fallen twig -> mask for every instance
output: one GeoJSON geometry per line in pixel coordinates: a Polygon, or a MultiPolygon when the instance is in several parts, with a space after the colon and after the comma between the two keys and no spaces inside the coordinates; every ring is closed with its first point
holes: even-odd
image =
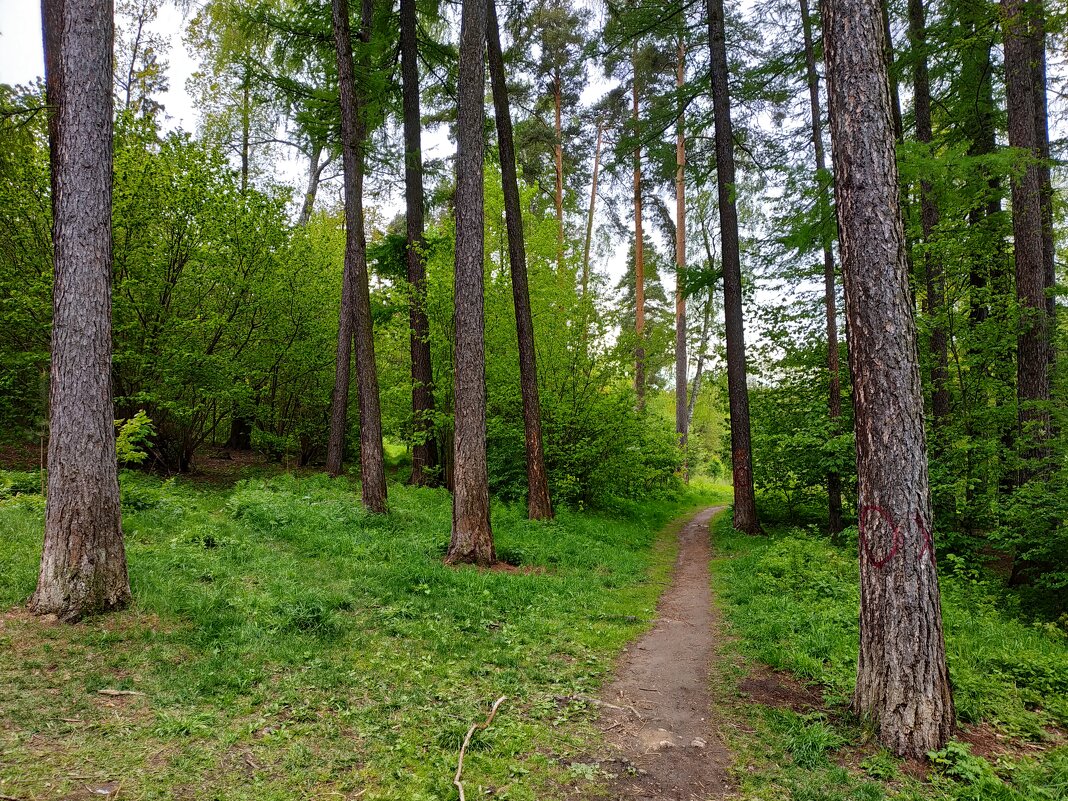
{"type": "Polygon", "coordinates": [[[639,721],[644,721],[643,717],[633,706],[627,705],[620,706],[603,700],[584,695],[561,696],[559,700],[574,700],[618,711],[630,711],[639,721]]]}
{"type": "Polygon", "coordinates": [[[123,696],[143,696],[146,695],[142,692],[126,690],[106,689],[97,690],[97,694],[110,697],[123,696]]]}
{"type": "Polygon", "coordinates": [[[479,729],[484,730],[490,726],[497,712],[500,705],[506,700],[507,696],[501,696],[494,702],[489,715],[483,723],[479,724],[473,724],[469,729],[465,737],[459,753],[458,766],[454,777],[453,784],[457,787],[459,794],[459,801],[466,801],[463,784],[462,785],[461,777],[466,750],[475,731],[479,729]]]}
{"type": "Polygon", "coordinates": [[[0,801],[23,801],[23,799],[17,797],[1,794],[0,795],[0,801]]]}

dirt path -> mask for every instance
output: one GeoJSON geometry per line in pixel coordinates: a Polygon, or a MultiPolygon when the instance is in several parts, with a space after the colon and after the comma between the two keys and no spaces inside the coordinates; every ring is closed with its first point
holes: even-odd
{"type": "Polygon", "coordinates": [[[612,799],[673,799],[679,801],[706,801],[726,794],[729,755],[721,742],[712,715],[708,682],[710,663],[714,656],[715,614],[712,605],[709,570],[710,550],[708,525],[713,515],[724,507],[703,510],[683,526],[679,534],[679,550],[672,584],[660,601],[655,627],[625,651],[613,682],[603,692],[600,725],[615,754],[603,766],[618,777],[611,784],[612,799]]]}

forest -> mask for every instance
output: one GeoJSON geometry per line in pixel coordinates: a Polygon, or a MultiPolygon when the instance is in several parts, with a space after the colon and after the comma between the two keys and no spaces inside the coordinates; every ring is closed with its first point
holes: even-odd
{"type": "Polygon", "coordinates": [[[1053,0],[636,0],[48,0],[0,8],[0,48],[33,29],[43,60],[31,69],[0,53],[0,801],[115,799],[643,799],[789,801],[1068,801],[1068,374],[1058,356],[1068,339],[1062,305],[1068,6],[1053,0]]]}

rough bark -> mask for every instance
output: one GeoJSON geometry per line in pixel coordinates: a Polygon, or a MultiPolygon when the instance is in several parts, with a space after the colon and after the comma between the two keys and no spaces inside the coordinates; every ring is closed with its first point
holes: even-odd
{"type": "MultiPolygon", "coordinates": [[[[840,371],[837,317],[836,277],[831,230],[828,219],[823,219],[821,244],[824,270],[824,301],[826,325],[827,363],[829,387],[828,398],[828,411],[832,434],[840,434],[841,402],[840,371]]],[[[822,129],[822,116],[811,19],[808,0],[799,0],[803,31],[811,122],[811,130],[819,191],[820,216],[832,214],[827,190],[825,153],[822,129]]],[[[828,509],[828,529],[833,534],[839,534],[845,526],[842,517],[842,487],[840,475],[834,469],[827,473],[828,509]]]]}
{"type": "Polygon", "coordinates": [[[588,289],[590,274],[590,257],[598,184],[601,150],[603,135],[603,121],[598,120],[597,135],[592,176],[592,181],[590,205],[587,217],[586,235],[584,251],[581,285],[582,297],[585,299],[588,289]]]}
{"type": "MultiPolygon", "coordinates": [[[[675,362],[676,430],[680,446],[684,454],[683,471],[684,479],[689,480],[689,470],[687,453],[688,435],[687,388],[688,378],[686,295],[685,275],[686,269],[686,220],[685,175],[686,154],[685,143],[684,113],[680,107],[677,123],[676,142],[676,254],[676,281],[675,304],[676,342],[675,362]]],[[[678,45],[678,58],[676,84],[681,91],[685,81],[685,44],[680,37],[678,45]]]]}
{"type": "Polygon", "coordinates": [[[520,196],[516,168],[514,141],[504,63],[494,0],[488,0],[488,59],[497,132],[508,240],[509,260],[516,320],[525,439],[525,448],[528,483],[528,517],[535,520],[551,519],[553,515],[546,470],[541,428],[540,405],[532,315],[529,293],[520,196]]]}
{"type": "Polygon", "coordinates": [[[910,300],[903,224],[899,202],[890,94],[878,0],[823,0],[822,11],[841,253],[853,375],[860,520],[860,648],[853,710],[874,722],[880,740],[897,755],[920,756],[945,744],[953,725],[953,706],[946,668],[931,513],[916,332],[910,300]]]}
{"type": "MultiPolygon", "coordinates": [[[[363,203],[363,179],[367,130],[362,98],[356,87],[347,0],[332,0],[332,11],[340,96],[346,228],[345,273],[352,277],[352,327],[356,366],[358,401],[360,417],[360,469],[362,502],[370,512],[385,513],[387,504],[379,394],[370,304],[363,203]]],[[[361,12],[361,39],[365,42],[369,39],[373,0],[363,0],[361,12]]]]}
{"type": "Polygon", "coordinates": [[[121,523],[111,382],[111,228],[113,109],[112,76],[113,9],[110,0],[44,0],[43,10],[53,210],[54,278],[47,491],[44,544],[38,582],[29,606],[36,614],[54,614],[67,621],[125,606],[130,596],[121,523]]]}
{"type": "Polygon", "coordinates": [[[752,464],[749,403],[746,369],[738,220],[735,196],[736,188],[733,133],[731,120],[723,4],[723,0],[707,0],[711,57],[710,66],[713,106],[718,201],[720,215],[721,245],[724,280],[724,307],[734,492],[734,528],[749,533],[762,533],[756,509],[752,464]]]}
{"type": "MultiPolygon", "coordinates": [[[[1045,405],[1049,401],[1050,330],[1046,296],[1046,272],[1042,202],[1043,193],[1040,143],[1037,134],[1036,120],[1038,115],[1032,62],[1035,44],[1030,24],[1036,11],[1027,0],[1002,0],[1004,22],[1006,86],[1010,146],[1023,150],[1029,158],[1024,171],[1012,179],[1012,216],[1017,297],[1021,312],[1017,343],[1017,381],[1018,415],[1026,456],[1041,456],[1043,443],[1048,437],[1049,415],[1045,405]]],[[[1029,478],[1033,468],[1022,470],[1021,483],[1029,478]]]]}
{"type": "MultiPolygon", "coordinates": [[[[944,309],[944,273],[941,258],[931,247],[935,229],[939,220],[939,208],[931,182],[927,180],[920,180],[921,224],[924,247],[923,261],[927,295],[927,311],[933,321],[930,337],[930,348],[933,360],[931,368],[932,406],[936,448],[940,442],[939,433],[945,426],[950,413],[948,343],[946,331],[940,319],[944,309]]],[[[913,51],[913,80],[916,139],[930,148],[933,138],[931,115],[931,93],[927,57],[927,37],[923,0],[908,0],[909,35],[913,51]]]]}
{"type": "Polygon", "coordinates": [[[493,564],[496,559],[490,522],[486,438],[486,412],[483,269],[484,247],[483,142],[485,64],[483,55],[487,38],[487,0],[462,0],[459,60],[455,213],[456,226],[454,304],[455,320],[454,396],[455,405],[453,523],[446,563],[493,564]]]}
{"type": "Polygon", "coordinates": [[[411,483],[419,487],[440,484],[433,421],[434,408],[432,363],[429,339],[429,325],[426,313],[426,276],[424,242],[424,198],[421,144],[421,123],[416,4],[415,0],[400,0],[400,26],[403,93],[403,121],[405,152],[405,185],[407,244],[407,276],[411,298],[409,307],[412,404],[415,440],[412,450],[412,466],[411,483]]]}
{"type": "Polygon", "coordinates": [[[644,339],[645,317],[644,256],[644,239],[642,215],[642,183],[641,150],[639,134],[639,80],[636,47],[632,56],[632,120],[637,143],[633,155],[633,191],[635,234],[635,330],[636,337],[635,356],[635,375],[634,379],[638,409],[644,408],[645,400],[645,352],[644,339]]]}
{"type": "Polygon", "coordinates": [[[1055,359],[1054,342],[1051,335],[1056,329],[1056,303],[1053,291],[1056,283],[1053,211],[1053,192],[1051,180],[1049,130],[1046,70],[1046,23],[1043,0],[1029,0],[1032,49],[1032,83],[1034,95],[1035,129],[1035,143],[1039,160],[1039,172],[1043,255],[1048,323],[1051,334],[1049,355],[1051,370],[1055,359]]]}

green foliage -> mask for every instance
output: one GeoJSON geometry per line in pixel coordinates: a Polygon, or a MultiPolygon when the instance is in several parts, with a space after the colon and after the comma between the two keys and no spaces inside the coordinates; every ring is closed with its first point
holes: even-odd
{"type": "MultiPolygon", "coordinates": [[[[0,636],[0,670],[11,679],[0,694],[0,713],[8,722],[0,784],[19,796],[66,791],[65,778],[106,764],[109,775],[125,775],[128,792],[159,800],[201,785],[228,799],[277,799],[363,792],[381,799],[448,798],[458,745],[470,723],[483,719],[488,698],[509,696],[491,729],[478,735],[464,766],[468,787],[507,787],[508,797],[525,801],[549,797],[571,777],[567,768],[585,755],[596,711],[584,705],[563,713],[558,698],[596,692],[623,645],[647,625],[675,554],[655,532],[682,509],[715,497],[690,495],[674,503],[621,504],[614,514],[580,514],[564,510],[550,523],[531,523],[522,507],[493,504],[493,522],[499,553],[519,570],[485,571],[443,566],[452,510],[447,492],[391,485],[391,515],[367,516],[348,482],[319,476],[243,480],[230,490],[123,471],[124,526],[134,600],[131,610],[74,627],[57,628],[20,615],[8,619],[0,636]],[[96,693],[104,687],[146,693],[121,699],[120,708],[104,707],[96,693]],[[43,756],[33,744],[46,735],[57,746],[43,756]],[[119,725],[124,748],[110,748],[119,725]]],[[[23,600],[33,588],[40,546],[41,513],[0,502],[0,604],[23,600]]]]}
{"type": "Polygon", "coordinates": [[[1051,737],[1051,727],[1064,727],[1064,706],[1068,696],[1068,636],[1053,624],[1030,624],[1013,615],[1000,584],[984,578],[962,558],[943,560],[942,600],[948,664],[960,724],[992,726],[1004,736],[1033,741],[1034,745],[992,762],[972,754],[966,744],[952,740],[945,749],[930,755],[933,772],[927,784],[902,776],[900,762],[881,749],[859,761],[863,777],[837,766],[870,741],[872,733],[861,729],[846,709],[855,681],[857,646],[857,570],[854,540],[848,548],[834,547],[814,530],[774,529],[768,538],[754,538],[731,531],[726,515],[713,526],[719,556],[713,564],[714,583],[726,605],[726,618],[737,649],[744,655],[821,688],[828,712],[803,714],[770,708],[744,711],[755,731],[730,743],[758,767],[743,778],[743,797],[766,798],[770,788],[790,787],[791,798],[976,801],[980,800],[1062,799],[1068,771],[1068,748],[1051,737]]]}
{"type": "Polygon", "coordinates": [[[151,447],[151,439],[156,433],[151,420],[143,410],[139,410],[133,417],[126,419],[121,419],[114,421],[118,431],[116,442],[117,457],[120,464],[141,464],[147,459],[149,454],[146,449],[151,447]]]}

